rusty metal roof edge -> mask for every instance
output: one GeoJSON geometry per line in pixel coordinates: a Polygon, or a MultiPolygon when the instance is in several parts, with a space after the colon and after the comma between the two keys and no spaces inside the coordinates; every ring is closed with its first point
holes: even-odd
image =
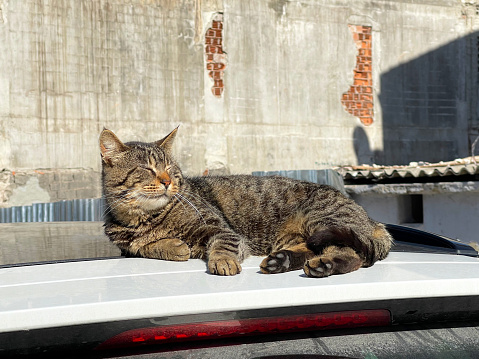
{"type": "Polygon", "coordinates": [[[372,165],[350,166],[341,166],[334,168],[337,172],[341,174],[345,180],[371,179],[398,178],[440,177],[449,176],[475,175],[479,173],[479,167],[476,162],[479,162],[479,156],[469,157],[448,162],[432,163],[416,163],[414,162],[404,166],[384,166],[372,165]]]}

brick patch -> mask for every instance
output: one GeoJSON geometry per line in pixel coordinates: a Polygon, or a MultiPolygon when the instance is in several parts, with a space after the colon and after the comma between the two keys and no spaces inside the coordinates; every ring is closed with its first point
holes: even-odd
{"type": "Polygon", "coordinates": [[[213,81],[212,94],[220,98],[224,89],[223,75],[226,65],[226,55],[223,51],[223,41],[222,37],[223,21],[223,14],[216,14],[213,19],[211,27],[206,31],[205,38],[206,68],[210,77],[213,81]]]}
{"type": "Polygon", "coordinates": [[[351,31],[358,50],[358,54],[356,58],[356,66],[354,70],[354,82],[347,92],[342,95],[341,101],[347,112],[359,118],[362,123],[367,126],[372,124],[374,116],[372,72],[372,29],[370,26],[348,25],[351,31]]]}

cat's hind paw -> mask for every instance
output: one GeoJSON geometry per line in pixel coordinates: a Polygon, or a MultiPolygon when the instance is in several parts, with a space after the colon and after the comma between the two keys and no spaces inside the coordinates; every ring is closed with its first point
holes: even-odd
{"type": "Polygon", "coordinates": [[[281,273],[291,270],[291,254],[289,251],[283,250],[278,252],[273,253],[264,259],[260,265],[260,269],[262,273],[268,274],[281,273]]]}
{"type": "Polygon", "coordinates": [[[240,273],[242,269],[240,264],[238,260],[230,256],[224,255],[210,255],[208,259],[208,269],[211,274],[226,276],[231,276],[240,273]]]}
{"type": "Polygon", "coordinates": [[[335,274],[340,274],[349,273],[358,269],[364,264],[363,260],[352,248],[346,247],[341,248],[334,246],[325,247],[323,254],[312,258],[306,262],[303,268],[306,275],[310,277],[323,278],[335,274]]]}
{"type": "Polygon", "coordinates": [[[314,257],[306,262],[304,266],[304,271],[307,276],[310,277],[320,278],[329,276],[333,273],[334,267],[334,263],[331,259],[324,257],[314,257]]]}

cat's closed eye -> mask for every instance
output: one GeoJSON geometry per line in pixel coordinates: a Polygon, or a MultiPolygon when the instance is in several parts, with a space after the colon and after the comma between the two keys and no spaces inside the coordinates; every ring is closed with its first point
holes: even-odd
{"type": "Polygon", "coordinates": [[[156,175],[156,171],[151,167],[147,165],[139,165],[138,168],[143,171],[146,171],[152,174],[152,175],[156,175]]]}

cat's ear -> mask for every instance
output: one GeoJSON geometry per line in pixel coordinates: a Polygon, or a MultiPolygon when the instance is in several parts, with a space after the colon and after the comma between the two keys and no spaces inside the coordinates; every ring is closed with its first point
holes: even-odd
{"type": "Polygon", "coordinates": [[[158,141],[155,142],[156,144],[167,152],[170,153],[179,126],[172,131],[166,136],[162,139],[158,141]]]}
{"type": "Polygon", "coordinates": [[[116,136],[113,132],[105,128],[104,128],[100,136],[99,140],[100,148],[102,159],[105,163],[111,166],[116,156],[121,153],[129,149],[129,147],[122,143],[116,136]]]}

